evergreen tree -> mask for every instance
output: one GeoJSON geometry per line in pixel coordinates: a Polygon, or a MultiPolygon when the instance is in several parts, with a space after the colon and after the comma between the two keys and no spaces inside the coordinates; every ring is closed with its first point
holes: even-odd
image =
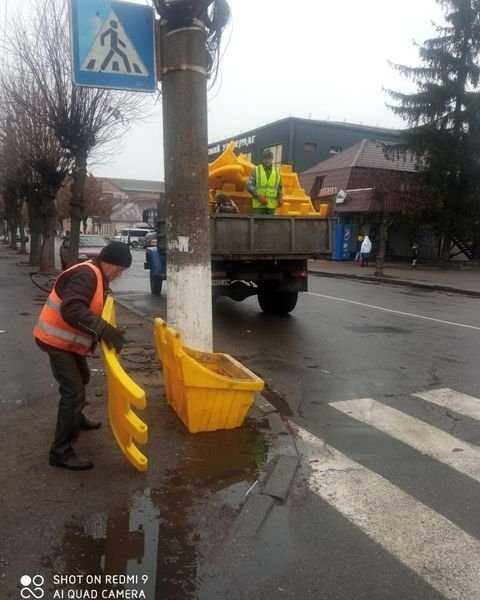
{"type": "Polygon", "coordinates": [[[479,252],[480,246],[480,0],[436,0],[445,10],[445,26],[435,25],[436,36],[417,46],[422,66],[412,67],[396,64],[391,66],[416,84],[416,92],[404,93],[386,90],[395,103],[389,107],[407,122],[409,128],[405,134],[405,148],[413,151],[418,158],[418,164],[424,186],[423,193],[428,209],[426,217],[448,241],[445,249],[448,254],[450,247],[450,235],[474,241],[479,252]]]}

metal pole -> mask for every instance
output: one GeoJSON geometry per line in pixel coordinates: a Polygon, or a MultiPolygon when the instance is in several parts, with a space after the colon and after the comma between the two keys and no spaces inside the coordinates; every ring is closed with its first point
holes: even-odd
{"type": "Polygon", "coordinates": [[[212,351],[212,308],[208,186],[208,151],[206,76],[206,39],[204,26],[200,23],[176,29],[166,23],[161,26],[162,54],[162,79],[165,179],[167,252],[167,319],[170,325],[180,332],[185,344],[206,351],[212,351]]]}

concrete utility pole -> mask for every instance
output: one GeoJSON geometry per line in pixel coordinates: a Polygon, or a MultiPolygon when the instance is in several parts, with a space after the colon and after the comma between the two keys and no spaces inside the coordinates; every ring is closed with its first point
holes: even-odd
{"type": "Polygon", "coordinates": [[[161,25],[163,119],[164,135],[167,255],[167,319],[169,324],[180,332],[185,344],[206,351],[212,351],[212,306],[208,187],[208,150],[206,72],[206,34],[202,23],[195,21],[189,26],[174,29],[167,22],[161,25]]]}

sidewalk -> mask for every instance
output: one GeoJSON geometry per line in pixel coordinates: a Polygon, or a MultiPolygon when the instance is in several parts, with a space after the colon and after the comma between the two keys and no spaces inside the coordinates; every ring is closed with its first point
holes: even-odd
{"type": "Polygon", "coordinates": [[[311,274],[327,277],[362,280],[380,282],[395,285],[400,285],[462,294],[480,297],[480,271],[475,269],[467,270],[457,270],[423,266],[417,266],[414,270],[409,264],[387,263],[384,267],[384,277],[376,277],[374,263],[367,267],[363,267],[352,261],[311,260],[308,267],[311,274]]]}
{"type": "Polygon", "coordinates": [[[147,473],[136,473],[119,451],[109,427],[103,361],[99,349],[89,361],[92,379],[87,389],[88,402],[87,415],[103,422],[100,431],[82,433],[76,447],[81,455],[93,459],[95,467],[92,471],[73,473],[47,466],[48,449],[53,433],[58,403],[57,386],[50,372],[47,356],[36,347],[31,332],[46,297],[29,279],[30,266],[21,264],[27,259],[0,247],[0,284],[4,294],[0,309],[0,356],[2,360],[2,387],[0,391],[0,435],[3,445],[0,479],[5,482],[2,492],[2,541],[0,545],[0,597],[9,600],[19,597],[19,578],[26,573],[42,573],[48,583],[47,591],[53,594],[52,574],[102,573],[102,554],[109,569],[115,564],[119,574],[130,574],[149,575],[145,590],[147,599],[157,597],[160,589],[167,589],[170,597],[184,597],[185,590],[199,587],[197,568],[222,582],[234,569],[235,557],[226,553],[231,543],[243,548],[260,527],[274,505],[285,502],[298,466],[293,438],[275,409],[260,396],[241,428],[190,435],[165,400],[160,365],[154,348],[151,321],[119,301],[116,308],[118,325],[126,328],[128,341],[120,356],[124,368],[147,393],[147,408],[137,413],[149,426],[149,443],[140,449],[150,458],[147,473]],[[212,567],[212,558],[217,560],[217,567],[212,567]]]}

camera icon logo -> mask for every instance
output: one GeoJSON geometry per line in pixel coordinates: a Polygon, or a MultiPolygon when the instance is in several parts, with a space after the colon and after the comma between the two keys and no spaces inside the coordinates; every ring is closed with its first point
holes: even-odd
{"type": "Polygon", "coordinates": [[[43,587],[44,583],[44,577],[40,575],[36,575],[32,577],[28,575],[23,575],[20,580],[22,587],[20,594],[23,599],[35,599],[39,600],[43,598],[45,594],[43,587]]]}

